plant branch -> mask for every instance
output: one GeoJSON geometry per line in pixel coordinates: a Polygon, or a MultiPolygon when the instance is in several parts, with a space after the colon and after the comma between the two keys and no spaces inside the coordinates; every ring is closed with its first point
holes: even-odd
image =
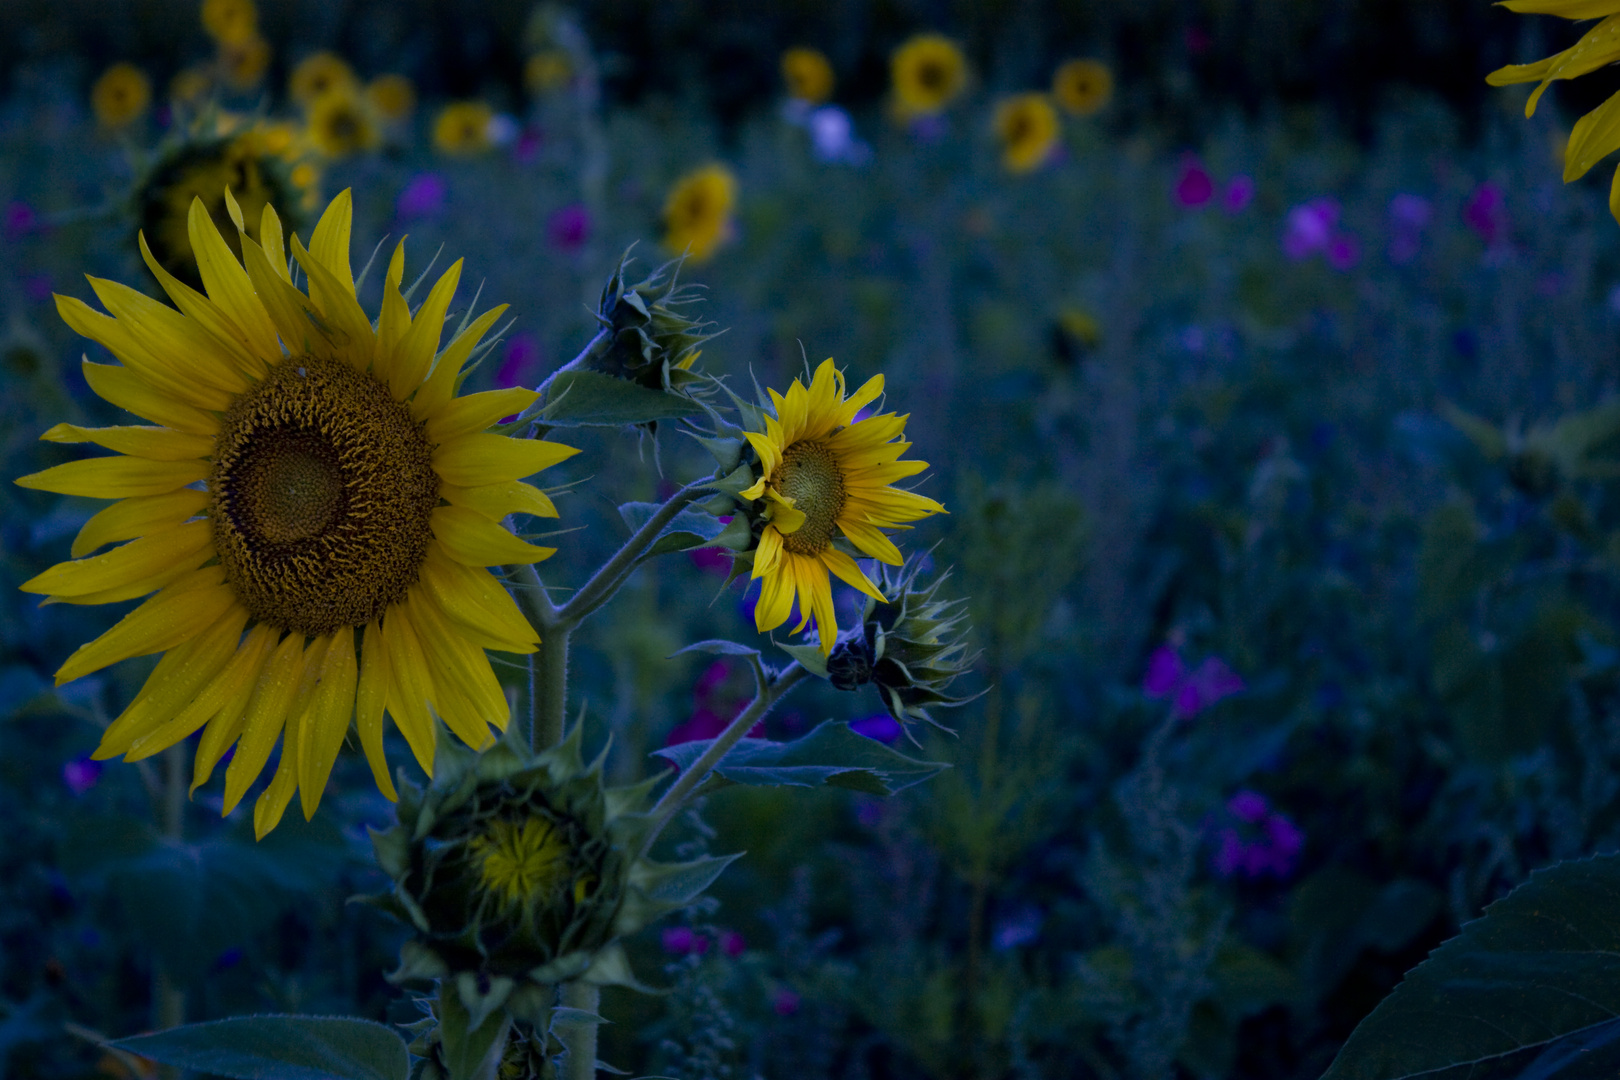
{"type": "MultiPolygon", "coordinates": [[[[565,1080],[594,1080],[596,1075],[597,1023],[593,1021],[566,1022],[573,1030],[568,1039],[568,1055],[564,1070],[565,1080]]],[[[577,982],[563,984],[561,998],[564,1006],[596,1014],[600,1005],[600,989],[596,985],[577,982]]]]}
{"type": "Polygon", "coordinates": [[[556,614],[556,623],[571,630],[611,598],[664,528],[708,487],[710,481],[702,480],[687,485],[671,496],[623,545],[556,614]]]}
{"type": "Polygon", "coordinates": [[[551,373],[536,389],[539,395],[533,403],[519,414],[515,421],[505,426],[512,430],[519,430],[531,423],[541,421],[541,414],[549,403],[549,390],[554,380],[563,373],[581,369],[597,356],[606,351],[611,343],[611,336],[608,327],[602,327],[575,358],[551,373]]]}
{"type": "Polygon", "coordinates": [[[642,855],[650,850],[658,835],[723,758],[770,709],[810,673],[794,661],[773,677],[768,676],[763,666],[756,664],[757,693],[751,702],[671,786],[650,812],[653,823],[642,846],[642,855]]]}

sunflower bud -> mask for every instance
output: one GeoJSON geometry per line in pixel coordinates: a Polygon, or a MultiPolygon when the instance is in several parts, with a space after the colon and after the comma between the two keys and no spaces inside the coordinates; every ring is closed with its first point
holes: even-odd
{"type": "Polygon", "coordinates": [[[657,864],[639,855],[647,829],[646,804],[658,777],[630,787],[604,788],[601,759],[584,765],[578,728],[563,744],[536,756],[507,739],[481,755],[441,740],[433,783],[425,790],[402,787],[396,826],[372,835],[378,864],[394,881],[392,893],[365,898],[409,924],[416,932],[402,947],[400,968],[391,980],[438,979],[445,994],[453,987],[474,1028],[501,1007],[518,1020],[544,1028],[554,984],[570,981],[638,987],[618,939],[685,905],[712,882],[730,859],[708,858],[685,864],[657,864]]]}
{"type": "Polygon", "coordinates": [[[841,690],[855,690],[866,684],[876,685],[891,716],[897,721],[920,720],[939,726],[928,709],[957,707],[973,699],[946,692],[952,682],[971,667],[971,657],[964,657],[967,617],[962,600],[938,600],[938,588],[949,575],[944,573],[924,586],[919,582],[922,572],[921,556],[913,555],[899,568],[883,567],[881,589],[893,602],[886,604],[867,598],[861,622],[840,635],[830,655],[822,662],[816,649],[799,646],[786,647],[800,662],[841,690]]]}
{"type": "Polygon", "coordinates": [[[680,258],[659,266],[638,283],[630,284],[626,276],[631,261],[627,253],[604,287],[595,317],[606,333],[604,347],[594,353],[589,366],[597,371],[636,383],[651,390],[678,391],[699,381],[703,377],[692,369],[702,343],[715,335],[706,330],[711,324],[688,317],[681,310],[698,299],[696,287],[679,285],[680,258]]]}

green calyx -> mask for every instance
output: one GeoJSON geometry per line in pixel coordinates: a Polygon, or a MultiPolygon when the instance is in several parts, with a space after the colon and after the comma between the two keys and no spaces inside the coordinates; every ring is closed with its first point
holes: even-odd
{"type": "Polygon", "coordinates": [[[602,348],[591,358],[591,369],[635,383],[652,390],[689,393],[706,378],[692,368],[702,344],[715,335],[707,329],[710,324],[690,317],[682,310],[699,299],[696,287],[678,285],[680,258],[659,266],[638,283],[631,284],[625,277],[631,261],[627,252],[603,289],[595,317],[608,336],[602,348]]]}
{"type": "Polygon", "coordinates": [[[401,967],[389,976],[392,981],[439,980],[446,995],[453,989],[475,1029],[499,1008],[527,1024],[542,1024],[553,1003],[555,984],[573,981],[644,989],[631,973],[620,939],[672,911],[685,907],[716,878],[730,858],[706,858],[683,864],[657,863],[640,855],[650,822],[646,812],[659,776],[629,787],[604,787],[601,757],[587,766],[582,757],[579,727],[562,744],[535,755],[509,737],[481,754],[441,739],[432,783],[425,789],[402,783],[396,826],[371,833],[378,864],[393,880],[392,891],[363,899],[406,922],[415,932],[401,948],[401,967]]]}

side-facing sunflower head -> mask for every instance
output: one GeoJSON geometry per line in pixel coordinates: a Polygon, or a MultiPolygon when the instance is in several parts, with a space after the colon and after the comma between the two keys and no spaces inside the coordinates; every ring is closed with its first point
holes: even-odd
{"type": "Polygon", "coordinates": [[[259,836],[276,826],[295,792],[311,817],[352,725],[382,793],[395,797],[384,755],[384,714],[391,715],[419,764],[431,774],[440,723],[472,747],[490,745],[509,719],[509,704],[484,651],[534,652],[539,637],[488,567],[537,562],[554,552],[516,537],[501,524],[509,515],[557,516],[548,497],[522,480],[576,453],[558,443],[507,438],[486,430],[538,396],[522,387],[458,397],[464,372],[495,342],[483,340],[506,307],[447,323],[463,264],[452,264],[413,311],[401,290],[405,257],[403,240],[388,261],[376,323],[360,307],[350,263],[352,196],[345,190],[327,207],[305,247],[295,233],[287,259],[279,213],[265,204],[256,241],[234,196],[224,194],[240,262],[198,197],[187,219],[205,293],[193,290],[164,269],[142,242],[147,264],[175,308],[112,281],[89,279],[107,315],[72,297],[57,296],[58,312],[73,329],[105,346],[121,364],[83,364],[92,390],[153,425],[89,429],[61,423],[43,435],[48,442],[101,444],[117,455],[70,461],[17,480],[20,486],[67,495],[120,500],[91,518],[72,543],[73,557],[22,584],[22,590],[73,604],[111,603],[152,595],[100,637],[75,651],[56,673],[59,685],[131,657],[163,653],[145,686],[105,731],[94,757],[140,760],[201,732],[193,784],[200,787],[233,746],[222,807],[230,813],[281,748],[278,767],[253,808],[259,836]]]}
{"type": "Polygon", "coordinates": [[[967,89],[968,63],[959,47],[947,37],[936,33],[925,33],[913,36],[896,48],[891,57],[892,104],[897,118],[907,121],[940,113],[967,89]]]}
{"type": "Polygon", "coordinates": [[[277,125],[207,111],[179,129],[157,149],[148,166],[136,178],[127,201],[132,246],[140,247],[137,235],[142,235],[152,255],[163,269],[195,290],[203,285],[190,237],[189,218],[193,202],[199,200],[234,256],[241,257],[240,238],[226,204],[225,191],[229,189],[243,213],[249,238],[257,242],[265,206],[273,207],[285,230],[296,231],[304,227],[305,188],[297,182],[301,146],[277,125]]]}
{"type": "Polygon", "coordinates": [[[785,395],[768,389],[755,404],[731,395],[743,424],[703,441],[720,465],[713,485],[718,494],[705,507],[713,513],[734,515],[729,527],[716,542],[734,550],[732,578],[745,572],[762,583],[754,614],[757,628],[765,633],[787,622],[797,600],[800,617],[795,634],[815,620],[821,655],[831,654],[838,632],[829,576],[835,575],[880,604],[889,599],[858,567],[856,558],[873,558],[896,567],[903,563],[900,551],[884,532],[946,510],[939,502],[893,484],[925,471],[927,462],[899,460],[911,444],[902,440],[907,415],[861,415],[883,394],[884,378],[876,375],[850,394],[843,375],[829,358],[805,381],[795,379],[785,395]]]}
{"type": "Polygon", "coordinates": [[[1022,174],[1036,169],[1051,157],[1058,144],[1060,125],[1056,110],[1047,95],[1039,93],[1022,93],[1007,98],[998,103],[993,120],[994,131],[1001,145],[1003,166],[1011,173],[1022,174]]]}
{"type": "Polygon", "coordinates": [[[566,981],[637,987],[620,940],[668,913],[689,905],[732,859],[708,858],[681,864],[656,863],[640,854],[651,823],[648,811],[659,776],[632,786],[609,788],[603,783],[603,755],[587,765],[581,754],[581,724],[551,750],[535,755],[510,735],[482,754],[443,742],[430,787],[402,786],[395,826],[372,835],[377,862],[394,883],[390,893],[365,898],[411,926],[412,936],[402,947],[400,968],[389,977],[397,983],[432,978],[455,988],[475,1022],[500,1007],[533,1024],[549,1005],[548,987],[566,981]]]}
{"type": "Polygon", "coordinates": [[[971,669],[973,657],[966,655],[968,616],[963,599],[943,600],[937,595],[949,572],[924,580],[926,555],[914,553],[899,567],[882,567],[881,586],[892,602],[883,605],[868,597],[859,623],[841,634],[831,654],[822,659],[808,646],[789,646],[788,651],[802,664],[841,690],[852,691],[869,684],[876,686],[890,715],[899,723],[922,721],[945,730],[929,712],[931,708],[955,708],[974,699],[949,693],[950,684],[971,669]]]}
{"type": "Polygon", "coordinates": [[[310,105],[308,111],[307,137],[310,144],[316,151],[327,158],[339,159],[374,149],[381,143],[380,121],[367,96],[354,86],[342,85],[325,92],[310,105]]]}
{"type": "Polygon", "coordinates": [[[590,368],[653,390],[687,393],[705,379],[693,366],[703,343],[715,336],[710,323],[690,316],[683,310],[701,299],[698,287],[678,283],[682,260],[677,258],[657,267],[638,282],[630,283],[628,274],[632,261],[628,250],[603,288],[596,313],[597,322],[608,335],[602,350],[591,355],[590,368]]]}
{"type": "Polygon", "coordinates": [[[1114,86],[1113,73],[1107,65],[1095,59],[1080,58],[1066,61],[1057,68],[1053,76],[1052,96],[1065,111],[1076,116],[1091,116],[1104,109],[1112,98],[1114,86]]]}
{"type": "Polygon", "coordinates": [[[737,178],[726,165],[716,162],[691,171],[678,179],[668,193],[663,210],[665,230],[664,247],[673,254],[689,256],[694,263],[705,263],[733,234],[733,214],[737,197],[737,178]]]}
{"type": "Polygon", "coordinates": [[[92,108],[101,127],[108,130],[120,130],[127,127],[144,115],[151,102],[151,82],[143,70],[128,62],[119,62],[108,67],[92,86],[90,96],[92,108]]]}

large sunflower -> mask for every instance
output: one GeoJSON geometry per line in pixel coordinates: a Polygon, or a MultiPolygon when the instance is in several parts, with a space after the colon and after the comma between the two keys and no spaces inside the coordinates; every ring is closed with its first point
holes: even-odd
{"type": "Polygon", "coordinates": [[[227,196],[244,259],[239,263],[199,199],[190,205],[190,238],[207,296],[179,282],[142,246],[147,264],[179,311],[111,280],[89,279],[108,316],[71,297],[56,297],[67,324],[110,349],[123,366],[83,363],[88,383],[103,398],[157,425],[88,429],[61,423],[44,434],[52,442],[96,442],[119,455],[74,461],[17,480],[22,486],[71,495],[120,499],[88,520],[71,547],[75,561],[57,564],[21,587],[69,603],[106,603],[155,594],[67,660],[57,674],[58,685],[132,656],[165,653],[142,690],[106,731],[94,757],[145,758],[202,730],[192,790],[203,783],[231,745],[223,810],[232,811],[264,768],[281,735],[280,765],[254,808],[258,835],[274,828],[295,790],[312,816],[352,719],[380,790],[395,798],[382,748],[385,708],[426,772],[434,765],[436,715],[467,744],[482,748],[508,720],[508,704],[483,649],[532,653],[539,639],[487,565],[536,562],[553,552],[513,537],[499,522],[510,513],[556,516],[547,496],[521,480],[576,453],[566,446],[483,433],[496,419],[518,412],[537,396],[521,387],[457,397],[460,370],[505,306],[478,316],[440,350],[445,320],[463,265],[451,265],[413,315],[401,293],[403,241],[391,256],[375,327],[358,305],[350,264],[351,196],[345,190],[325,210],[306,250],[295,234],[290,245],[309,292],[295,287],[275,209],[265,205],[257,240],[247,235],[238,205],[227,196]]]}
{"type": "Polygon", "coordinates": [[[890,485],[927,469],[927,462],[898,460],[911,444],[900,440],[907,416],[890,413],[857,420],[856,415],[883,392],[883,376],[875,376],[846,398],[844,377],[829,358],[818,367],[808,388],[796,378],[785,396],[769,391],[775,414],[764,416],[764,433],[744,433],[759,457],[762,475],[741,497],[765,502],[765,524],[755,553],[752,577],[764,579],[755,611],[756,627],[764,633],[786,622],[797,597],[801,630],[814,617],[823,654],[830,654],[837,634],[829,572],[881,602],[886,599],[850,556],[833,543],[839,534],[860,552],[894,566],[902,563],[900,552],[883,531],[945,510],[939,502],[890,485]]]}

